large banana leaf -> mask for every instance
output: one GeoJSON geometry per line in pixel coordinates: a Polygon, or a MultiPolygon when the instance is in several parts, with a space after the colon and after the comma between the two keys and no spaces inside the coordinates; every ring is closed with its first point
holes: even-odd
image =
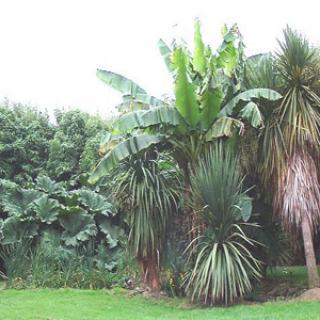
{"type": "Polygon", "coordinates": [[[110,71],[98,69],[97,72],[97,77],[109,86],[114,89],[122,93],[123,94],[124,104],[130,105],[132,102],[136,103],[140,103],[144,105],[156,106],[167,105],[164,101],[153,96],[148,95],[146,91],[133,81],[123,76],[110,71]]]}
{"type": "Polygon", "coordinates": [[[194,70],[201,74],[202,76],[205,74],[206,70],[207,63],[206,62],[205,50],[205,46],[202,39],[200,28],[200,22],[197,18],[195,22],[194,41],[194,45],[193,66],[194,70]]]}
{"type": "Polygon", "coordinates": [[[239,115],[244,119],[246,119],[253,127],[257,128],[263,126],[263,116],[260,111],[257,105],[253,102],[250,102],[241,110],[239,115]]]}
{"type": "Polygon", "coordinates": [[[168,125],[176,126],[182,123],[181,117],[175,108],[171,107],[157,107],[150,110],[141,110],[128,113],[122,116],[118,119],[114,125],[116,129],[122,132],[126,132],[138,128],[146,128],[151,126],[163,124],[168,125]]]}
{"type": "Polygon", "coordinates": [[[174,69],[171,58],[172,54],[172,52],[168,45],[161,39],[158,42],[158,44],[159,50],[169,71],[172,73],[174,70],[174,69]]]}
{"type": "Polygon", "coordinates": [[[185,51],[181,46],[174,51],[174,63],[177,73],[175,83],[175,87],[176,107],[179,112],[186,121],[194,128],[199,121],[200,117],[200,110],[197,101],[195,86],[189,79],[188,75],[187,66],[188,62],[187,55],[185,51]]]}
{"type": "Polygon", "coordinates": [[[256,89],[251,89],[243,92],[239,94],[228,102],[222,109],[219,114],[219,116],[227,116],[231,115],[234,109],[240,101],[249,102],[253,99],[260,99],[262,98],[271,101],[276,101],[282,98],[282,95],[275,91],[271,89],[263,88],[258,88],[256,89]]]}
{"type": "Polygon", "coordinates": [[[220,110],[223,98],[223,94],[221,90],[219,88],[211,89],[211,88],[204,92],[204,93],[201,97],[201,123],[203,128],[207,129],[210,127],[214,120],[217,116],[220,110]]]}
{"type": "Polygon", "coordinates": [[[132,96],[124,96],[123,99],[124,99],[124,103],[129,103],[127,104],[134,103],[141,103],[142,105],[146,105],[154,107],[163,106],[161,105],[166,105],[168,104],[164,101],[153,96],[151,96],[145,93],[137,93],[136,95],[132,96]]]}
{"type": "Polygon", "coordinates": [[[127,158],[132,155],[138,154],[138,153],[147,149],[152,146],[157,144],[163,141],[164,137],[161,135],[151,135],[144,134],[132,137],[116,145],[112,150],[108,152],[98,164],[91,176],[90,175],[89,182],[92,183],[96,183],[100,178],[104,176],[110,171],[121,161],[127,158]]]}
{"type": "Polygon", "coordinates": [[[112,88],[120,92],[124,95],[129,95],[134,97],[138,94],[146,94],[146,91],[133,81],[119,74],[109,71],[105,70],[97,69],[96,76],[102,81],[112,88]]]}
{"type": "Polygon", "coordinates": [[[230,77],[232,74],[238,62],[239,57],[239,53],[238,49],[235,45],[235,41],[238,37],[238,30],[237,25],[234,25],[229,31],[225,25],[224,28],[222,32],[224,38],[223,42],[218,50],[218,55],[216,58],[217,65],[221,68],[223,68],[226,74],[230,77]]]}
{"type": "Polygon", "coordinates": [[[271,53],[267,53],[265,54],[260,54],[248,57],[245,62],[243,86],[247,89],[260,88],[268,88],[273,89],[280,88],[282,84],[281,76],[279,76],[279,72],[276,68],[275,60],[271,53]]]}
{"type": "Polygon", "coordinates": [[[243,125],[243,123],[239,120],[229,117],[222,117],[215,121],[214,123],[211,128],[210,128],[206,134],[206,141],[211,141],[217,138],[226,137],[230,137],[234,135],[236,130],[242,129],[243,125]]]}

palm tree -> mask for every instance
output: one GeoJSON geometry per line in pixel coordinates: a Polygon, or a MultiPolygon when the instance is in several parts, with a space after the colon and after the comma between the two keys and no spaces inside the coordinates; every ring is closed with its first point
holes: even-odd
{"type": "Polygon", "coordinates": [[[279,214],[285,229],[291,233],[302,233],[306,261],[309,279],[309,287],[317,287],[319,284],[313,240],[320,219],[320,189],[318,177],[320,173],[318,169],[320,134],[319,130],[320,120],[320,99],[316,90],[320,79],[319,58],[318,51],[310,45],[304,37],[287,27],[284,31],[284,42],[279,42],[280,49],[275,58],[271,55],[261,55],[248,60],[245,85],[247,89],[259,86],[263,83],[280,92],[283,96],[279,103],[261,105],[259,110],[264,119],[265,126],[260,134],[260,145],[259,160],[263,183],[267,191],[273,190],[273,205],[275,212],[279,214]]]}

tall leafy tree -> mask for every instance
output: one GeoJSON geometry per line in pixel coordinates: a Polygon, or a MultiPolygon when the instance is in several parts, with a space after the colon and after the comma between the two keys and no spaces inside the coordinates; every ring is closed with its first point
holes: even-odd
{"type": "Polygon", "coordinates": [[[58,125],[53,139],[50,141],[49,154],[47,165],[48,174],[52,177],[60,181],[67,180],[91,169],[94,163],[99,159],[98,146],[103,131],[107,129],[107,124],[101,119],[95,116],[91,116],[78,110],[73,110],[68,112],[56,111],[56,120],[58,125]]]}
{"type": "Polygon", "coordinates": [[[49,151],[49,144],[54,132],[54,127],[50,124],[48,115],[44,112],[39,112],[27,106],[16,104],[11,106],[9,105],[0,107],[0,178],[5,179],[9,179],[23,185],[30,183],[39,173],[44,173],[49,151]]]}

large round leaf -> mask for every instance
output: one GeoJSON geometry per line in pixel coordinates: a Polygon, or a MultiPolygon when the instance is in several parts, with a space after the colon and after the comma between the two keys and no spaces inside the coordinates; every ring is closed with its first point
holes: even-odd
{"type": "Polygon", "coordinates": [[[64,230],[62,234],[62,239],[67,246],[77,246],[81,242],[89,240],[91,236],[92,237],[96,235],[97,231],[96,225],[92,216],[85,214],[69,214],[60,218],[60,223],[64,230]]]}
{"type": "Polygon", "coordinates": [[[58,219],[57,218],[57,217],[59,213],[60,205],[58,201],[54,199],[50,199],[47,195],[43,195],[41,198],[37,199],[34,203],[34,212],[35,210],[37,217],[41,220],[39,221],[44,222],[50,224],[58,219]]]}

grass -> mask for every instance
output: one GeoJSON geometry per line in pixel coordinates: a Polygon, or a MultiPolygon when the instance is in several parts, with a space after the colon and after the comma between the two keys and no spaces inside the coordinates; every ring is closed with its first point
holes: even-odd
{"type": "MultiPolygon", "coordinates": [[[[122,290],[85,290],[63,289],[56,290],[44,289],[22,290],[0,290],[0,319],[11,320],[106,320],[149,320],[153,319],[170,320],[202,320],[206,319],[221,320],[302,320],[306,319],[313,320],[319,319],[320,309],[320,302],[277,301],[265,303],[239,305],[228,308],[191,308],[181,299],[168,299],[154,300],[146,299],[140,296],[130,297],[122,290]]],[[[268,281],[272,282],[271,286],[283,284],[294,287],[305,288],[307,283],[307,273],[305,267],[278,267],[268,273],[268,281]]]]}
{"type": "Polygon", "coordinates": [[[241,305],[228,308],[195,308],[189,309],[183,306],[183,301],[174,299],[148,300],[142,297],[128,297],[125,293],[113,290],[81,290],[63,289],[57,290],[38,289],[34,290],[0,290],[0,319],[13,320],[103,320],[109,319],[114,320],[149,320],[153,319],[170,320],[176,320],[180,319],[189,320],[193,319],[202,320],[206,319],[227,320],[298,320],[303,319],[314,320],[319,319],[320,307],[320,302],[286,302],[282,301],[262,304],[248,305],[241,305]]]}
{"type": "MultiPolygon", "coordinates": [[[[278,267],[268,272],[268,278],[274,281],[281,282],[286,282],[292,286],[306,288],[308,284],[307,277],[307,270],[305,266],[293,266],[289,267],[278,267]]],[[[320,267],[318,267],[318,271],[320,275],[320,267]]]]}

